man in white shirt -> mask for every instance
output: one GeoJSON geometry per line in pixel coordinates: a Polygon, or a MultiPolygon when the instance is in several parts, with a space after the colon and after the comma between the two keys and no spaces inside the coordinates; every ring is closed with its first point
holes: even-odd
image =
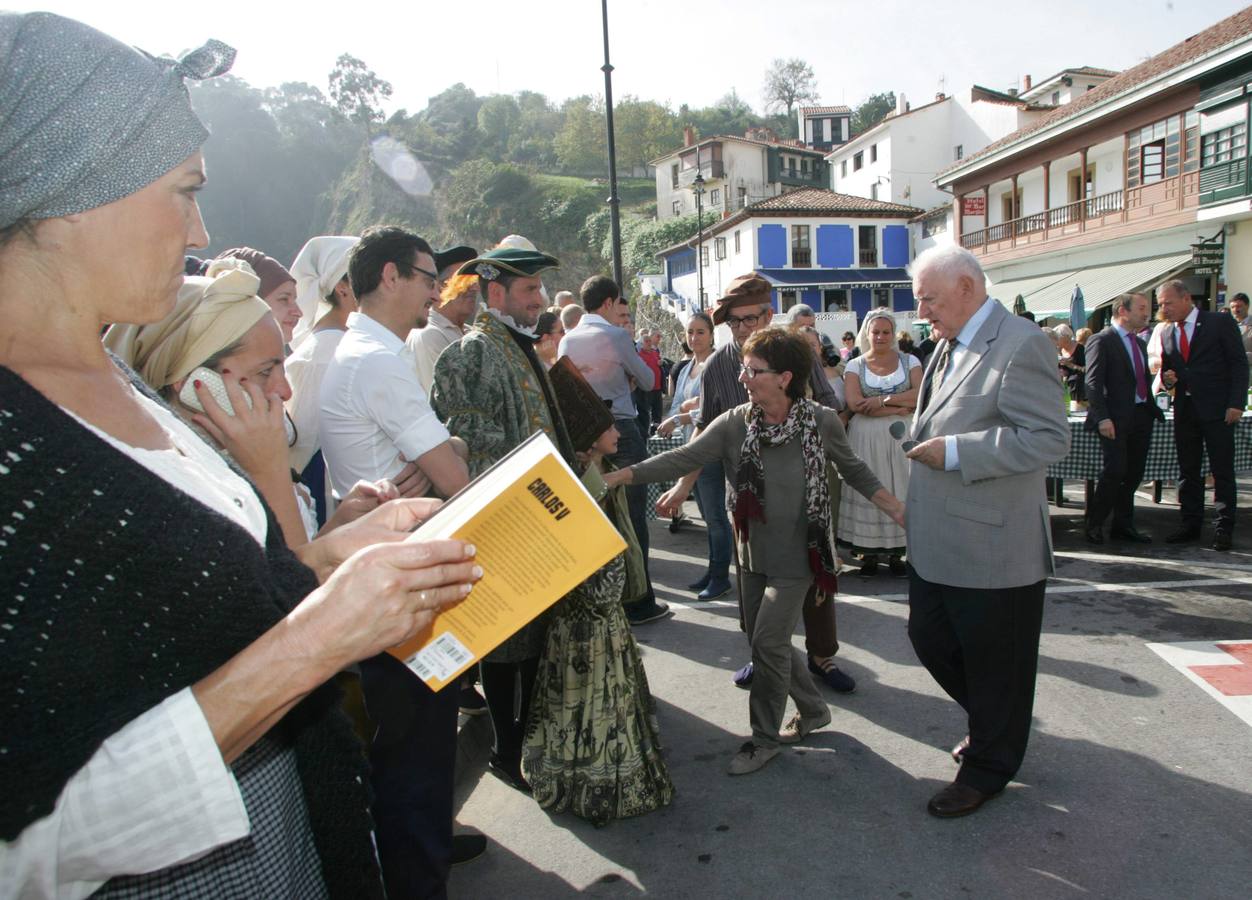
{"type": "Polygon", "coordinates": [[[477,251],[470,247],[461,245],[435,253],[434,260],[439,277],[439,296],[434,307],[430,309],[427,325],[413,329],[406,338],[406,348],[414,359],[418,379],[425,394],[430,395],[435,362],[446,347],[460,340],[478,308],[477,279],[471,276],[454,283],[457,270],[461,265],[477,256],[477,251]]]}
{"type": "MultiPolygon", "coordinates": [[[[367,229],[352,252],[347,272],[360,309],[348,317],[347,328],[323,381],[321,397],[321,442],[333,489],[342,496],[358,481],[393,477],[409,460],[417,463],[441,496],[449,496],[468,482],[468,469],[447,431],[431,410],[403,344],[411,329],[422,326],[438,293],[438,275],[429,243],[398,226],[367,229]]],[[[361,682],[368,714],[377,729],[369,750],[377,847],[388,895],[404,897],[442,896],[453,856],[452,809],[458,700],[457,691],[433,692],[396,658],[382,654],[360,662],[361,682]]]]}

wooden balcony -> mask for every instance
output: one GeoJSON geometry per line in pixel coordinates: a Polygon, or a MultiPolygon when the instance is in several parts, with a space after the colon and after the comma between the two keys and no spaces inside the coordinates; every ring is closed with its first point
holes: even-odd
{"type": "Polygon", "coordinates": [[[1249,182],[1249,173],[1248,158],[1244,156],[1225,162],[1210,165],[1201,169],[1199,177],[1199,203],[1204,204],[1218,203],[1242,198],[1252,195],[1252,186],[1249,182]]]}
{"type": "Polygon", "coordinates": [[[1192,172],[1146,185],[1110,192],[1020,217],[961,235],[961,245],[981,255],[1005,259],[1023,256],[1171,227],[1194,219],[1194,211],[1199,203],[1199,173],[1192,172]]]}
{"type": "Polygon", "coordinates": [[[791,260],[792,268],[811,268],[811,248],[806,247],[802,248],[792,247],[791,254],[791,260]]]}

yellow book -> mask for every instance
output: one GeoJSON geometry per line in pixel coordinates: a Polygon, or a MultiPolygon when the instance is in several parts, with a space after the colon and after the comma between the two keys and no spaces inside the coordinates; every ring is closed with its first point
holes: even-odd
{"type": "Polygon", "coordinates": [[[428,628],[389,652],[409,665],[432,690],[439,691],[627,547],[623,539],[546,435],[539,431],[466,486],[417,529],[409,540],[456,538],[474,544],[477,552],[476,561],[485,574],[464,601],[440,613],[428,628]]]}

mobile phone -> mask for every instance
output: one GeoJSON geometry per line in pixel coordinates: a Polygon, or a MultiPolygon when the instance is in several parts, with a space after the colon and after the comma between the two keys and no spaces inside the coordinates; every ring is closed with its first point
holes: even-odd
{"type": "MultiPolygon", "coordinates": [[[[194,383],[198,379],[228,415],[234,416],[235,412],[227,392],[221,375],[217,372],[202,366],[192,370],[179,393],[179,400],[186,406],[199,412],[205,412],[195,391],[194,383]]],[[[243,390],[244,402],[251,408],[252,402],[249,394],[243,390]]]]}

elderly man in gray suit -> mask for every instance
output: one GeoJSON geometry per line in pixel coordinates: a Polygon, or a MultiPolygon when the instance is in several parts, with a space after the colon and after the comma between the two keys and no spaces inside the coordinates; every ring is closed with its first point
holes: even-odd
{"type": "Polygon", "coordinates": [[[931,798],[927,811],[938,817],[955,817],[974,812],[1013,778],[1023,759],[1030,731],[1045,582],[1054,569],[1044,480],[1046,467],[1067,453],[1069,434],[1053,345],[1032,322],[1013,316],[986,292],[983,270],[973,255],[960,247],[941,247],[924,252],[913,264],[913,287],[920,318],[928,319],[939,342],[925,372],[912,432],[919,443],[907,453],[912,462],[906,509],[910,586],[909,637],[920,660],[944,690],[967,711],[969,734],[953,752],[961,766],[955,781],[931,798]]]}

